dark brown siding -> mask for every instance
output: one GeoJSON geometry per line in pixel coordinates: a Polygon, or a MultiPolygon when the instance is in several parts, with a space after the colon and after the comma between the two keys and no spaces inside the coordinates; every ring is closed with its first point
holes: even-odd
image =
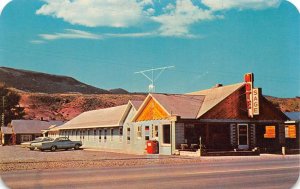
{"type": "Polygon", "coordinates": [[[260,94],[260,115],[256,116],[253,117],[255,118],[249,118],[248,115],[247,111],[246,102],[245,87],[243,87],[233,93],[206,113],[202,116],[201,115],[200,119],[227,119],[250,120],[275,120],[284,121],[288,119],[284,113],[283,113],[272,105],[269,101],[260,94]]]}

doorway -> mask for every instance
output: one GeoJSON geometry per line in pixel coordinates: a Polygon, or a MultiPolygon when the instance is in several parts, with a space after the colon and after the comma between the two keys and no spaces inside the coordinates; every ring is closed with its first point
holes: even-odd
{"type": "Polygon", "coordinates": [[[240,149],[247,150],[249,147],[248,132],[248,124],[238,124],[238,148],[240,149]]]}

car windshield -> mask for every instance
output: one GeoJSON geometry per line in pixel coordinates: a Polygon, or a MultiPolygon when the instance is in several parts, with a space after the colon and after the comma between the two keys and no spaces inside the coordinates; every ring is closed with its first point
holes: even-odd
{"type": "Polygon", "coordinates": [[[36,137],[34,141],[42,141],[43,139],[43,137],[38,137],[37,139],[36,137]]]}
{"type": "Polygon", "coordinates": [[[34,140],[35,142],[44,141],[52,141],[53,139],[52,138],[44,137],[39,137],[34,140]]]}

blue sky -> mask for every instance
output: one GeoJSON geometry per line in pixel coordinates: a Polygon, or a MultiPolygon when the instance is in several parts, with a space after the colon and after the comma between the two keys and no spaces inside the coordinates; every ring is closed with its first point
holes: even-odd
{"type": "Polygon", "coordinates": [[[174,1],[134,0],[121,1],[117,0],[86,1],[82,0],[46,0],[42,1],[34,0],[13,0],[3,11],[0,17],[0,66],[4,66],[43,72],[54,74],[71,76],[81,81],[103,89],[122,88],[131,91],[147,91],[149,83],[143,76],[133,72],[151,68],[173,65],[176,67],[165,71],[156,82],[156,92],[183,93],[209,88],[218,83],[229,84],[242,82],[244,73],[255,72],[255,87],[263,87],[263,94],[281,97],[291,97],[300,96],[300,82],[299,78],[300,64],[300,15],[296,8],[288,2],[279,0],[245,0],[241,1],[231,0],[178,0],[174,1]]]}

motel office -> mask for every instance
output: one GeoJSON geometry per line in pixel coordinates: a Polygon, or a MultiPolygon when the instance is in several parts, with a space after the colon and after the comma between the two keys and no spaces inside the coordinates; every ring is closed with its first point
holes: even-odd
{"type": "Polygon", "coordinates": [[[82,140],[84,148],[96,148],[108,151],[115,151],[128,153],[143,154],[146,152],[146,141],[151,140],[158,141],[159,150],[159,154],[166,155],[177,154],[184,150],[196,149],[201,144],[208,151],[218,151],[249,150],[258,149],[269,152],[275,151],[279,151],[285,144],[286,139],[293,143],[299,140],[299,129],[296,130],[286,131],[284,123],[289,118],[267,100],[261,93],[261,89],[254,88],[253,81],[253,74],[249,78],[245,78],[244,82],[226,86],[218,85],[210,89],[195,92],[187,94],[149,94],[144,101],[131,101],[126,105],[86,112],[61,126],[49,131],[49,136],[67,136],[72,140],[82,140]],[[256,102],[252,102],[255,97],[256,102]],[[291,133],[290,135],[285,132],[291,133]]]}

